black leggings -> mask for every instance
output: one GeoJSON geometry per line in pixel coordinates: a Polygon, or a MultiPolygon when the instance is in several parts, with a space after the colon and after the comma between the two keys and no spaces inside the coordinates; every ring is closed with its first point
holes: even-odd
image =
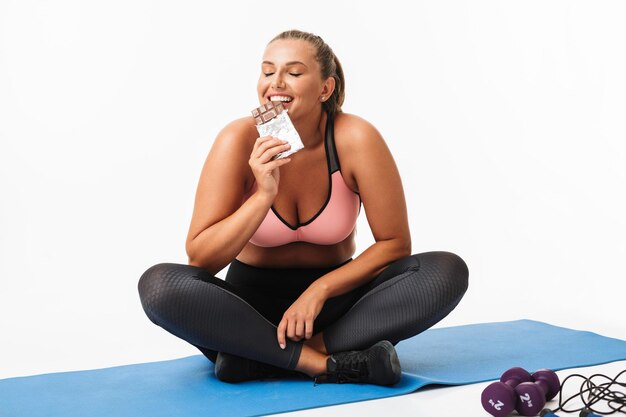
{"type": "MultiPolygon", "coordinates": [[[[225,281],[215,277],[202,268],[181,264],[163,263],[152,266],[141,276],[138,286],[142,306],[150,320],[162,328],[194,345],[211,360],[221,351],[288,369],[296,368],[303,343],[287,340],[287,347],[283,350],[278,346],[276,330],[284,312],[313,281],[343,264],[325,268],[259,268],[233,260],[229,267],[225,281]]],[[[461,258],[449,252],[428,252],[408,256],[395,261],[369,283],[350,292],[327,300],[314,323],[314,333],[323,332],[324,343],[329,353],[364,349],[381,340],[389,340],[394,344],[424,331],[448,315],[460,301],[468,286],[468,268],[461,258]]]]}

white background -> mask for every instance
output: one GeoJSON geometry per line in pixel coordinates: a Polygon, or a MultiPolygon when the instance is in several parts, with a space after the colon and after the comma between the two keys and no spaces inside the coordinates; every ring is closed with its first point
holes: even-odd
{"type": "MultiPolygon", "coordinates": [[[[0,377],[101,367],[181,357],[200,353],[151,323],[143,313],[135,286],[146,268],[160,262],[187,263],[184,247],[200,171],[216,134],[224,125],[257,106],[256,85],[264,45],[280,31],[297,27],[323,36],[341,60],[347,79],[345,111],[364,117],[380,129],[397,161],[407,198],[414,252],[449,250],[463,256],[470,268],[470,287],[459,307],[437,326],[529,318],[626,339],[624,296],[626,236],[626,105],[625,2],[540,1],[344,2],[158,2],[130,0],[101,2],[0,0],[0,377]]],[[[357,255],[374,243],[363,212],[358,223],[357,255]]]]}

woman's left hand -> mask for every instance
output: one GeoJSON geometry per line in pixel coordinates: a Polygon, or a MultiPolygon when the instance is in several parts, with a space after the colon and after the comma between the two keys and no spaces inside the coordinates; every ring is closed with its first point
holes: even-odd
{"type": "Polygon", "coordinates": [[[277,336],[279,345],[283,350],[286,346],[286,337],[293,341],[297,342],[303,339],[310,339],[313,334],[313,327],[314,321],[319,314],[327,298],[320,289],[311,286],[300,295],[300,296],[285,312],[282,319],[277,328],[277,336]]]}

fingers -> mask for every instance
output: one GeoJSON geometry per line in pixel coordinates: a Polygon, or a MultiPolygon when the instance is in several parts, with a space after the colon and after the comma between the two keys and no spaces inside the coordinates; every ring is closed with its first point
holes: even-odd
{"type": "Polygon", "coordinates": [[[290,320],[287,327],[287,337],[291,340],[296,341],[296,342],[300,340],[296,335],[296,327],[298,323],[297,320],[290,320]]]}
{"type": "Polygon", "coordinates": [[[286,157],[284,158],[278,159],[266,164],[267,168],[270,172],[277,167],[279,167],[288,163],[291,161],[291,158],[286,157]]]}
{"type": "Polygon", "coordinates": [[[279,324],[279,325],[277,329],[277,337],[279,345],[281,349],[285,349],[286,345],[285,335],[285,331],[287,327],[287,321],[283,318],[279,324]]]}
{"type": "Polygon", "coordinates": [[[302,338],[304,337],[305,333],[305,322],[300,320],[296,323],[295,327],[295,331],[294,340],[298,341],[303,339],[302,338]]]}
{"type": "Polygon", "coordinates": [[[288,332],[288,336],[295,341],[299,341],[303,339],[310,339],[313,335],[314,323],[312,319],[307,319],[305,320],[298,320],[295,326],[295,334],[293,338],[288,332]]]}
{"type": "Polygon", "coordinates": [[[278,343],[281,349],[285,349],[286,345],[286,337],[296,342],[302,340],[303,337],[297,335],[298,331],[296,330],[299,326],[301,329],[299,334],[304,334],[304,323],[299,323],[295,320],[290,320],[283,318],[279,324],[277,330],[277,337],[278,343]]]}
{"type": "Polygon", "coordinates": [[[275,156],[282,152],[288,150],[291,146],[287,142],[271,136],[267,136],[258,138],[253,148],[252,157],[257,158],[261,163],[265,163],[271,160],[275,156]]]}
{"type": "Polygon", "coordinates": [[[310,339],[313,334],[313,320],[298,320],[296,319],[290,320],[284,317],[279,324],[277,330],[277,337],[278,343],[282,350],[286,348],[286,340],[287,338],[295,342],[301,341],[303,339],[310,339]]]}
{"type": "Polygon", "coordinates": [[[310,340],[313,335],[313,324],[314,324],[312,319],[308,319],[310,320],[306,320],[305,325],[305,337],[308,341],[309,338],[310,340]]]}
{"type": "Polygon", "coordinates": [[[300,306],[296,301],[284,314],[281,321],[278,326],[277,333],[278,342],[283,350],[285,347],[287,338],[295,342],[298,342],[304,339],[311,339],[314,331],[314,321],[318,313],[316,309],[310,306],[300,306]]]}

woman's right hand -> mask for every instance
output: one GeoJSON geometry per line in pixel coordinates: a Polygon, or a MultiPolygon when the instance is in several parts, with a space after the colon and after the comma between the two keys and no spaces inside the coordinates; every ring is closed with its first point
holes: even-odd
{"type": "Polygon", "coordinates": [[[255,177],[257,185],[257,191],[268,195],[274,198],[277,194],[280,175],[278,168],[290,162],[291,158],[272,159],[278,154],[287,150],[290,148],[290,143],[271,136],[265,136],[257,138],[250,156],[249,163],[255,177]]]}

